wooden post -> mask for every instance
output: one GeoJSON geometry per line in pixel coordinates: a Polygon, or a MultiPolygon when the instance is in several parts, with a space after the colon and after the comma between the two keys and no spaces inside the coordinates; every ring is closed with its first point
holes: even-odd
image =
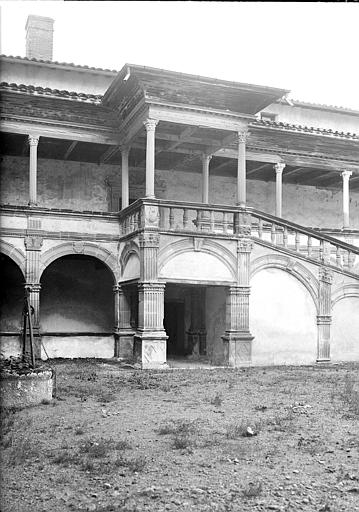
{"type": "Polygon", "coordinates": [[[349,196],[349,181],[351,174],[352,176],[352,171],[346,170],[341,173],[343,181],[343,228],[349,228],[350,225],[349,206],[350,201],[349,196]]]}
{"type": "Polygon", "coordinates": [[[37,202],[37,149],[39,141],[39,136],[29,135],[28,138],[30,149],[29,175],[29,206],[36,206],[37,202]]]}
{"type": "Polygon", "coordinates": [[[209,200],[209,166],[212,156],[203,154],[202,157],[202,203],[207,204],[208,204],[209,200]]]}
{"type": "Polygon", "coordinates": [[[146,198],[155,198],[154,188],[155,168],[155,128],[159,121],[152,119],[147,119],[144,123],[146,130],[147,135],[146,140],[146,192],[145,194],[146,198]]]}
{"type": "Polygon", "coordinates": [[[244,207],[246,206],[246,151],[245,147],[247,135],[247,131],[238,131],[238,150],[237,173],[237,205],[244,207]]]}
{"type": "Polygon", "coordinates": [[[122,164],[121,169],[121,209],[126,208],[129,204],[129,167],[128,169],[129,153],[130,149],[126,147],[122,148],[121,149],[122,164]]]}
{"type": "Polygon", "coordinates": [[[286,164],[284,163],[276,163],[274,167],[275,168],[276,176],[276,200],[275,215],[278,217],[282,217],[282,175],[286,164]]]}

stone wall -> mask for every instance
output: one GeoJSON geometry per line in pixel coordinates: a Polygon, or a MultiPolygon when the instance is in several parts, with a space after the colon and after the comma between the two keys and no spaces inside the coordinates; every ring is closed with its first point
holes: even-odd
{"type": "MultiPolygon", "coordinates": [[[[44,159],[38,159],[38,204],[43,207],[82,210],[107,211],[111,210],[111,191],[120,186],[120,168],[112,165],[101,165],[86,163],[44,159]]],[[[290,184],[286,184],[284,175],[283,196],[283,217],[303,225],[314,227],[342,228],[342,191],[290,184]]],[[[4,156],[2,161],[1,184],[1,204],[25,205],[28,201],[28,158],[4,156]]],[[[196,173],[167,171],[156,171],[156,196],[170,200],[201,201],[201,175],[196,173]]],[[[247,185],[248,204],[268,213],[275,214],[275,183],[248,179],[247,185]]],[[[235,178],[211,176],[209,198],[211,203],[235,205],[235,178]]],[[[130,197],[134,199],[144,196],[144,172],[137,170],[130,170],[130,197]]],[[[352,192],[350,208],[352,228],[359,227],[359,192],[352,192]]]]}

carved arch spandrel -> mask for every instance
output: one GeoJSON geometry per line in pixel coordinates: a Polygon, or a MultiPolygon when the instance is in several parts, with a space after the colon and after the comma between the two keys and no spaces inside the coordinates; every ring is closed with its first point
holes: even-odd
{"type": "Polygon", "coordinates": [[[235,282],[236,278],[236,271],[237,261],[235,255],[231,253],[232,252],[220,244],[206,238],[194,237],[189,238],[185,238],[178,241],[172,242],[160,249],[158,262],[159,274],[163,267],[173,258],[181,254],[188,252],[203,252],[215,257],[221,261],[227,268],[230,272],[235,282]]]}
{"type": "Polygon", "coordinates": [[[64,256],[77,254],[94,257],[101,261],[111,272],[115,284],[117,284],[119,277],[119,266],[115,257],[109,250],[88,242],[67,242],[59,245],[48,250],[42,254],[40,259],[39,280],[43,272],[52,262],[64,256]]]}
{"type": "Polygon", "coordinates": [[[312,272],[303,265],[295,260],[287,256],[271,254],[258,257],[251,262],[251,273],[250,278],[252,279],[255,274],[262,270],[272,268],[283,270],[299,280],[305,287],[311,295],[318,313],[319,311],[319,281],[312,273],[312,272]]]}
{"type": "Polygon", "coordinates": [[[332,309],[336,303],[343,299],[351,297],[355,297],[359,298],[359,284],[353,283],[349,283],[335,289],[332,293],[332,309]]]}
{"type": "Polygon", "coordinates": [[[126,266],[129,260],[132,256],[136,256],[140,261],[140,250],[138,245],[135,241],[131,240],[125,244],[120,254],[119,259],[119,265],[121,277],[123,276],[126,268],[126,266]]]}
{"type": "Polygon", "coordinates": [[[1,240],[0,245],[0,253],[2,253],[10,258],[19,268],[25,279],[26,260],[26,256],[22,251],[11,244],[7,242],[1,240]]]}

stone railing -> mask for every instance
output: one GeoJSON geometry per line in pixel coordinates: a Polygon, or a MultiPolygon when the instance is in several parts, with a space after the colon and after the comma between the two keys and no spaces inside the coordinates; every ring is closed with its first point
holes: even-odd
{"type": "Polygon", "coordinates": [[[305,227],[265,213],[250,207],[242,208],[223,205],[205,205],[197,203],[151,199],[140,199],[118,214],[119,215],[122,235],[128,235],[148,226],[146,212],[152,210],[152,225],[161,232],[174,233],[180,235],[195,234],[199,236],[235,237],[242,235],[250,237],[262,244],[295,254],[299,257],[307,259],[355,274],[359,274],[359,247],[348,243],[320,231],[305,227]]]}

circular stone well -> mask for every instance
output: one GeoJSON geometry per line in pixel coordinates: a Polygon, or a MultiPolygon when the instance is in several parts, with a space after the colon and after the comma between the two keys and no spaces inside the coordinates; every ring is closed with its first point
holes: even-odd
{"type": "Polygon", "coordinates": [[[24,407],[39,404],[45,400],[52,401],[53,385],[53,371],[48,370],[34,370],[33,372],[24,374],[4,373],[0,373],[0,402],[2,407],[24,407]]]}

